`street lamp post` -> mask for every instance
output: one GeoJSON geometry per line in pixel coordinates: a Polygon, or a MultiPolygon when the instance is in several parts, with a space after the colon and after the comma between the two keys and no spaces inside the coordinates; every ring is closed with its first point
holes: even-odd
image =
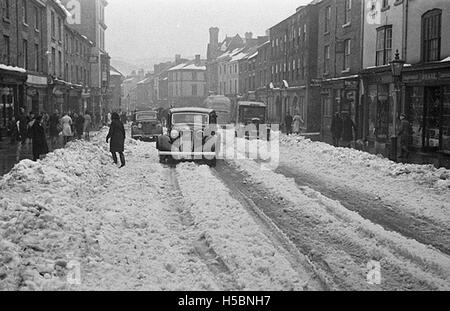
{"type": "Polygon", "coordinates": [[[397,161],[397,151],[398,145],[397,128],[398,112],[398,108],[400,103],[401,83],[402,74],[405,63],[405,61],[400,59],[399,51],[397,49],[394,60],[392,60],[390,64],[391,66],[391,71],[394,79],[396,96],[394,104],[393,119],[393,130],[394,132],[391,138],[391,160],[397,161]]]}

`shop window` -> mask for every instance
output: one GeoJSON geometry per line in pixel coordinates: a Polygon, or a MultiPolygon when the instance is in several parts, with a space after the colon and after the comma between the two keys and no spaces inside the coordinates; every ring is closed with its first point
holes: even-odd
{"type": "Polygon", "coordinates": [[[387,142],[389,135],[389,127],[391,123],[392,117],[390,114],[391,109],[390,109],[389,84],[382,84],[378,85],[369,85],[369,130],[368,137],[374,138],[380,142],[387,142]]]}
{"type": "Polygon", "coordinates": [[[407,89],[407,103],[409,103],[408,112],[408,120],[410,121],[412,129],[412,146],[416,148],[423,148],[423,117],[424,113],[423,104],[423,88],[419,87],[412,87],[407,89]]]}
{"type": "Polygon", "coordinates": [[[447,151],[445,152],[450,152],[450,86],[448,86],[443,89],[443,99],[442,124],[442,150],[447,151]]]}
{"type": "Polygon", "coordinates": [[[425,120],[424,124],[425,129],[424,133],[425,147],[428,149],[435,149],[439,148],[440,136],[440,120],[441,98],[441,91],[439,87],[431,87],[429,88],[425,88],[425,120]]]}

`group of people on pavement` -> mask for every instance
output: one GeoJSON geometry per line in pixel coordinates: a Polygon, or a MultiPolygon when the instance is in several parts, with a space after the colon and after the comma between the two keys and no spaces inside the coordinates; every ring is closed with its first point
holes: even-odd
{"type": "Polygon", "coordinates": [[[336,113],[332,119],[331,128],[332,137],[333,141],[333,145],[337,147],[341,147],[350,148],[355,136],[357,130],[355,124],[351,118],[349,112],[345,111],[342,114],[342,118],[340,113],[336,113]]]}
{"type": "MultiPolygon", "coordinates": [[[[337,147],[343,147],[350,148],[355,139],[357,130],[355,124],[351,118],[349,111],[345,111],[341,113],[337,112],[333,117],[331,125],[331,132],[333,141],[333,145],[337,147]]],[[[407,118],[406,114],[402,113],[400,116],[400,126],[397,135],[400,139],[401,153],[399,159],[407,159],[410,153],[409,148],[411,139],[412,129],[411,125],[407,118]]]]}
{"type": "Polygon", "coordinates": [[[17,118],[12,118],[8,127],[8,134],[11,138],[11,145],[18,141],[18,154],[23,147],[31,143],[32,147],[33,160],[35,161],[49,152],[49,148],[47,140],[48,137],[52,150],[58,148],[60,139],[62,138],[62,148],[71,140],[84,138],[88,140],[92,127],[92,117],[88,110],[84,114],[70,113],[65,113],[60,115],[57,109],[50,117],[47,113],[36,114],[32,112],[26,114],[24,108],[20,108],[19,114],[17,118]]]}
{"type": "MultiPolygon", "coordinates": [[[[66,112],[61,115],[57,109],[51,116],[45,113],[36,114],[32,111],[27,115],[24,108],[20,108],[19,115],[10,119],[7,129],[7,134],[11,139],[10,144],[18,143],[18,155],[21,153],[23,148],[31,143],[33,161],[40,159],[49,153],[49,142],[53,151],[59,147],[63,147],[70,141],[83,139],[89,142],[90,138],[90,133],[93,129],[93,120],[89,110],[82,114],[66,112]],[[60,142],[62,139],[62,146],[60,142]]],[[[121,163],[121,167],[125,167],[124,144],[126,135],[124,125],[127,121],[126,114],[119,115],[119,113],[114,112],[109,114],[106,119],[109,130],[106,141],[110,144],[110,150],[115,164],[118,164],[118,153],[121,163]]],[[[19,160],[19,156],[17,156],[17,161],[19,160]]]]}

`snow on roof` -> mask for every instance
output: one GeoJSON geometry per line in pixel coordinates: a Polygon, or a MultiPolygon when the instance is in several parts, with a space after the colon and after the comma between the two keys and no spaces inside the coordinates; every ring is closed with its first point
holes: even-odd
{"type": "Polygon", "coordinates": [[[64,12],[68,18],[69,17],[73,15],[67,10],[67,9],[61,2],[60,0],[53,0],[64,12]]]}
{"type": "Polygon", "coordinates": [[[184,70],[195,70],[206,71],[206,66],[202,65],[198,65],[191,61],[192,62],[183,63],[169,69],[169,71],[184,70]]]}
{"type": "Polygon", "coordinates": [[[256,51],[256,52],[249,56],[248,59],[251,59],[257,56],[258,55],[258,51],[256,51]]]}
{"type": "Polygon", "coordinates": [[[151,81],[153,79],[149,78],[145,78],[144,80],[138,82],[137,84],[140,85],[145,84],[151,81]]]}
{"type": "Polygon", "coordinates": [[[450,56],[446,58],[441,61],[442,62],[450,62],[450,56]]]}
{"type": "Polygon", "coordinates": [[[243,52],[239,52],[241,53],[236,54],[232,57],[230,61],[232,62],[234,61],[238,61],[243,59],[248,56],[248,53],[243,52]]]}
{"type": "Polygon", "coordinates": [[[217,58],[218,59],[223,59],[228,57],[232,57],[238,54],[244,50],[246,48],[237,48],[231,51],[227,51],[229,52],[224,53],[217,58]]]}
{"type": "Polygon", "coordinates": [[[26,73],[26,70],[23,68],[11,66],[6,65],[2,64],[0,64],[0,68],[1,70],[10,71],[18,72],[22,73],[26,73]]]}
{"type": "Polygon", "coordinates": [[[123,76],[121,74],[113,70],[110,71],[110,76],[123,76]]]}

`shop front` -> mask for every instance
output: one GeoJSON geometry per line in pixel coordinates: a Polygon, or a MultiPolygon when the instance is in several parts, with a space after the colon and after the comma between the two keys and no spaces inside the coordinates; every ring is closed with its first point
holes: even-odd
{"type": "Polygon", "coordinates": [[[436,159],[434,162],[441,162],[441,165],[448,165],[450,153],[450,62],[445,63],[416,66],[413,66],[404,71],[403,80],[405,88],[405,98],[404,109],[412,126],[412,130],[411,149],[421,154],[425,154],[436,159]]]}
{"type": "Polygon", "coordinates": [[[48,78],[43,76],[28,74],[26,84],[26,96],[25,107],[26,111],[31,111],[37,114],[45,112],[49,113],[48,112],[48,98],[47,94],[48,84],[48,78]]]}
{"type": "Polygon", "coordinates": [[[0,136],[5,135],[6,130],[8,126],[15,116],[16,117],[19,113],[19,108],[23,107],[24,99],[24,84],[27,78],[26,73],[6,70],[0,69],[0,136]]]}
{"type": "MultiPolygon", "coordinates": [[[[381,155],[388,157],[391,150],[391,137],[395,136],[394,125],[394,110],[395,96],[395,85],[391,70],[389,66],[385,66],[366,70],[361,75],[362,86],[361,89],[362,106],[360,115],[362,127],[360,126],[361,135],[367,143],[366,150],[372,153],[381,155]]],[[[397,110],[398,116],[401,110],[399,106],[397,110]]]]}
{"type": "MultiPolygon", "coordinates": [[[[361,114],[362,110],[359,99],[359,76],[349,76],[351,77],[346,77],[323,80],[321,82],[321,105],[322,109],[321,118],[321,130],[322,140],[329,143],[333,142],[332,138],[331,127],[333,116],[338,113],[348,112],[351,118],[357,126],[361,124],[361,114]]],[[[357,131],[356,135],[359,136],[361,131],[357,131]]]]}

